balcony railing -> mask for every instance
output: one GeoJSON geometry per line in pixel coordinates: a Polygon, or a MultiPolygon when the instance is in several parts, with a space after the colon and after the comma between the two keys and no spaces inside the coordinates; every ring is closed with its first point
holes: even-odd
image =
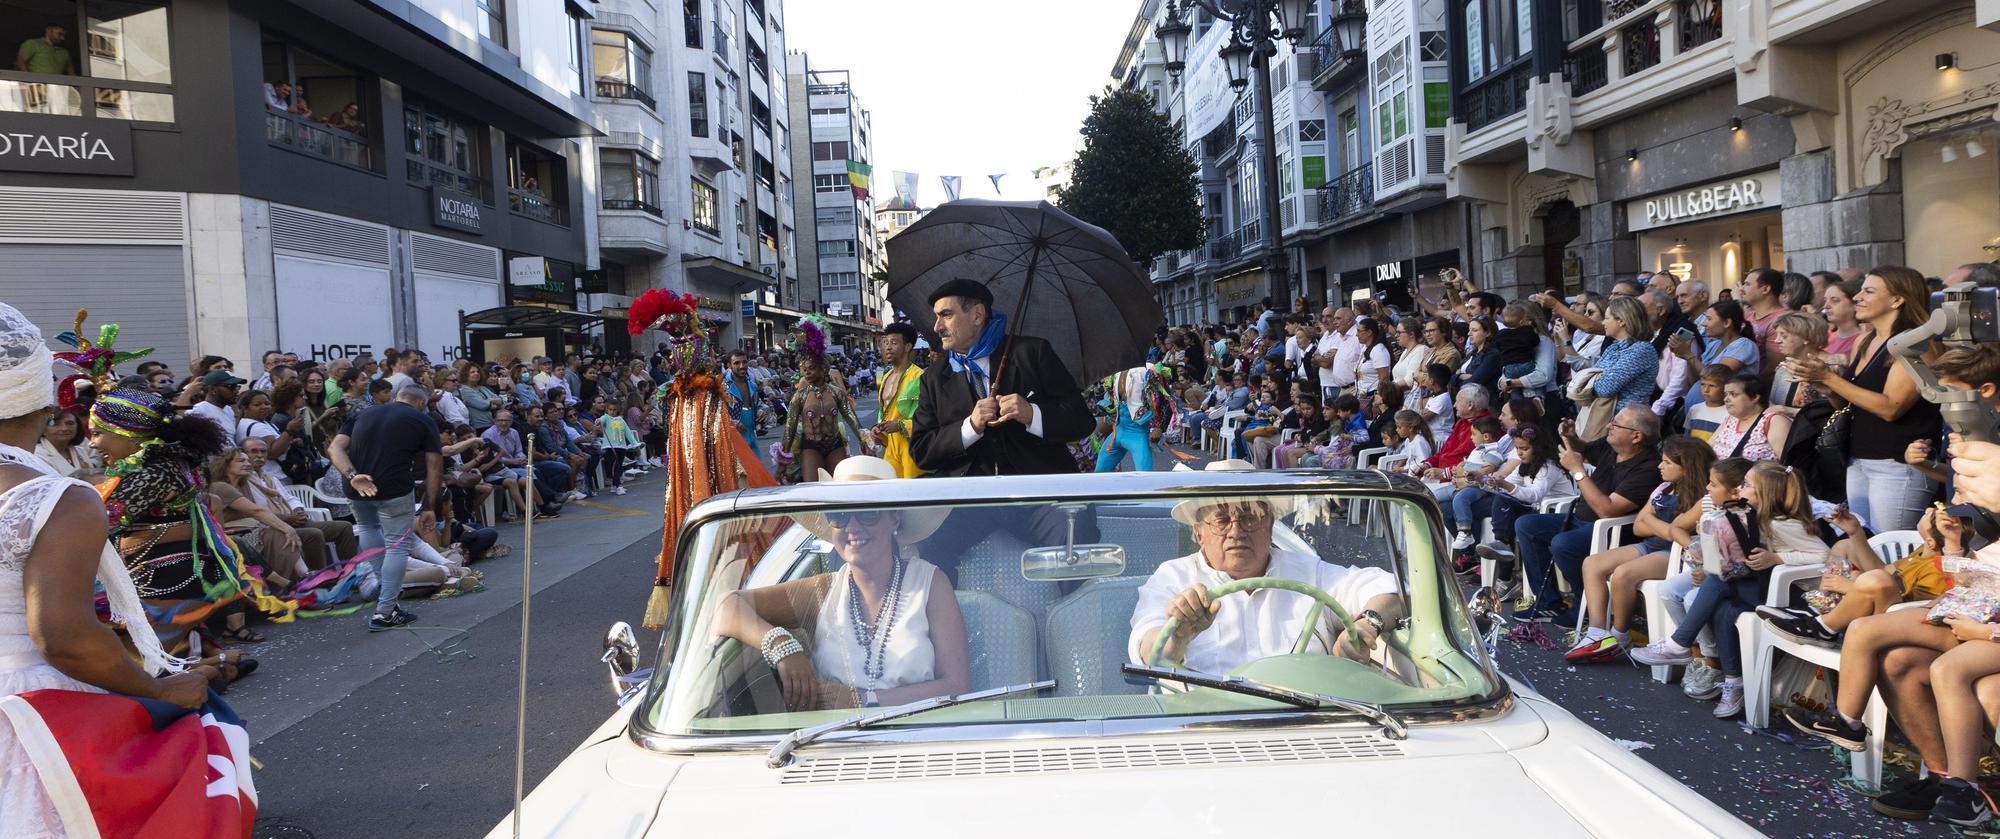
{"type": "Polygon", "coordinates": [[[684,40],[687,47],[698,49],[702,48],[702,20],[699,14],[684,15],[684,40]]]}
{"type": "Polygon", "coordinates": [[[554,225],[567,225],[566,214],[561,206],[551,202],[545,195],[509,188],[509,203],[513,211],[528,218],[554,225]]]}
{"type": "Polygon", "coordinates": [[[603,200],[603,208],[607,210],[631,210],[642,211],[655,216],[663,215],[663,208],[641,199],[607,198],[603,200]]]}
{"type": "Polygon", "coordinates": [[[1235,258],[1241,252],[1239,235],[1233,232],[1213,239],[1207,243],[1207,258],[1211,261],[1224,261],[1235,258]]]}
{"type": "Polygon", "coordinates": [[[1571,87],[1571,95],[1580,96],[1601,89],[1608,83],[1607,58],[1597,42],[1588,42],[1567,56],[1564,63],[1563,72],[1571,87]]]}
{"type": "Polygon", "coordinates": [[[1656,20],[1649,16],[1621,30],[1623,66],[1623,75],[1631,76],[1657,65],[1661,62],[1660,39],[1656,20]]]}
{"type": "Polygon", "coordinates": [[[356,134],[336,129],[301,116],[273,110],[266,110],[266,133],[268,141],[308,154],[363,169],[372,169],[371,150],[365,139],[356,134]]]}
{"type": "Polygon", "coordinates": [[[726,64],[731,61],[728,32],[718,21],[713,27],[713,48],[718,57],[726,64]]]}
{"type": "MultiPolygon", "coordinates": [[[[1365,63],[1362,59],[1366,51],[1365,34],[1360,40],[1351,43],[1341,37],[1345,27],[1329,25],[1310,45],[1312,75],[1315,85],[1322,88],[1353,70],[1358,69],[1365,63]]],[[[1333,11],[1334,18],[1366,18],[1367,10],[1364,0],[1335,0],[1333,11]]]]}
{"type": "Polygon", "coordinates": [[[658,108],[654,97],[638,86],[625,81],[609,78],[599,78],[595,80],[596,96],[607,98],[638,101],[650,108],[658,108]]]}
{"type": "Polygon", "coordinates": [[[1373,193],[1372,162],[1368,162],[1339,175],[1320,188],[1320,221],[1324,224],[1338,222],[1370,210],[1373,206],[1373,193]]]}
{"type": "Polygon", "coordinates": [[[1721,0],[1678,0],[1676,11],[1679,51],[1684,52],[1721,38],[1723,33],[1723,13],[1721,0]]]}
{"type": "Polygon", "coordinates": [[[1524,57],[1506,68],[1468,86],[1458,97],[1459,115],[1469,131],[1474,131],[1524,109],[1526,93],[1533,80],[1531,62],[1524,57]]]}

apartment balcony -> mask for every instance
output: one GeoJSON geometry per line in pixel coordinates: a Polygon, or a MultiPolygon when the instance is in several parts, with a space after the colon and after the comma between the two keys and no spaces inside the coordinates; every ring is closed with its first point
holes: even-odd
{"type": "Polygon", "coordinates": [[[508,191],[510,207],[515,214],[551,225],[564,226],[568,224],[566,211],[562,206],[553,202],[547,197],[539,193],[510,188],[508,191]]]}
{"type": "Polygon", "coordinates": [[[1321,225],[1335,225],[1373,210],[1374,183],[1371,161],[1339,175],[1327,182],[1319,191],[1319,220],[1321,225]]]}
{"type": "Polygon", "coordinates": [[[655,98],[641,88],[628,82],[610,78],[597,78],[595,82],[595,96],[609,99],[634,101],[642,104],[651,109],[658,109],[655,98]]]}
{"type": "Polygon", "coordinates": [[[1365,25],[1367,12],[1365,0],[1336,0],[1332,3],[1333,21],[1310,45],[1312,82],[1316,90],[1331,91],[1360,74],[1366,68],[1366,48],[1365,25]]]}
{"type": "Polygon", "coordinates": [[[1572,42],[1562,70],[1572,96],[1580,97],[1610,88],[1624,89],[1628,97],[1639,88],[1657,87],[1666,78],[1694,77],[1704,81],[1729,74],[1724,38],[1724,0],[1613,0],[1604,6],[1604,25],[1572,42]],[[1653,71],[1671,65],[1672,69],[1653,71]]]}
{"type": "Polygon", "coordinates": [[[1226,262],[1236,258],[1241,254],[1240,240],[1237,233],[1232,232],[1212,239],[1205,246],[1207,259],[1211,262],[1226,262]]]}
{"type": "Polygon", "coordinates": [[[1476,131],[1524,109],[1527,91],[1533,82],[1532,63],[1529,57],[1523,57],[1491,74],[1470,83],[1458,95],[1458,113],[1468,132],[1476,131]]]}

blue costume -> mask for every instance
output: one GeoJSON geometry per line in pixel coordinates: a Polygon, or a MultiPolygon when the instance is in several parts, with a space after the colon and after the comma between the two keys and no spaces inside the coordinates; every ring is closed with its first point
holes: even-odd
{"type": "Polygon", "coordinates": [[[1148,367],[1142,366],[1123,371],[1110,377],[1110,386],[1099,406],[1108,408],[1115,417],[1114,433],[1104,442],[1095,466],[1095,472],[1114,472],[1129,452],[1132,458],[1135,471],[1152,471],[1152,450],[1151,434],[1156,417],[1162,417],[1159,399],[1167,399],[1164,417],[1174,418],[1171,400],[1156,384],[1155,373],[1148,367]]]}
{"type": "Polygon", "coordinates": [[[725,392],[729,405],[728,412],[738,427],[741,434],[754,450],[756,442],[756,408],[758,404],[758,390],[754,381],[746,379],[739,383],[732,372],[724,371],[725,392]]]}

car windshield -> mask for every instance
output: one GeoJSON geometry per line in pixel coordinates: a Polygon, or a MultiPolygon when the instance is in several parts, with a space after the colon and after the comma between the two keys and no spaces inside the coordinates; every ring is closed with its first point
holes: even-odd
{"type": "Polygon", "coordinates": [[[1255,494],[1180,495],[981,504],[812,507],[715,517],[684,534],[664,661],[636,721],[648,732],[670,736],[782,734],[880,707],[1050,679],[1054,686],[898,718],[884,728],[1239,714],[1301,714],[1298,703],[1124,672],[1126,664],[1158,664],[1402,710],[1436,709],[1489,700],[1505,689],[1484,655],[1442,557],[1435,507],[1402,495],[1303,488],[1275,493],[1261,486],[1255,494]]]}

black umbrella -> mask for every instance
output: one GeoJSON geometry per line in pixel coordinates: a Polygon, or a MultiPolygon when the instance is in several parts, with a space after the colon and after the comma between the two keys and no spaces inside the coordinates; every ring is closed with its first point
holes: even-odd
{"type": "Polygon", "coordinates": [[[994,294],[996,309],[1008,314],[1010,333],[1045,338],[1071,371],[1084,383],[1139,364],[1164,318],[1149,280],[1114,237],[1044,201],[1026,202],[967,199],[942,204],[888,241],[888,294],[893,305],[921,322],[928,320],[930,294],[943,283],[960,277],[984,282],[994,294]]]}

